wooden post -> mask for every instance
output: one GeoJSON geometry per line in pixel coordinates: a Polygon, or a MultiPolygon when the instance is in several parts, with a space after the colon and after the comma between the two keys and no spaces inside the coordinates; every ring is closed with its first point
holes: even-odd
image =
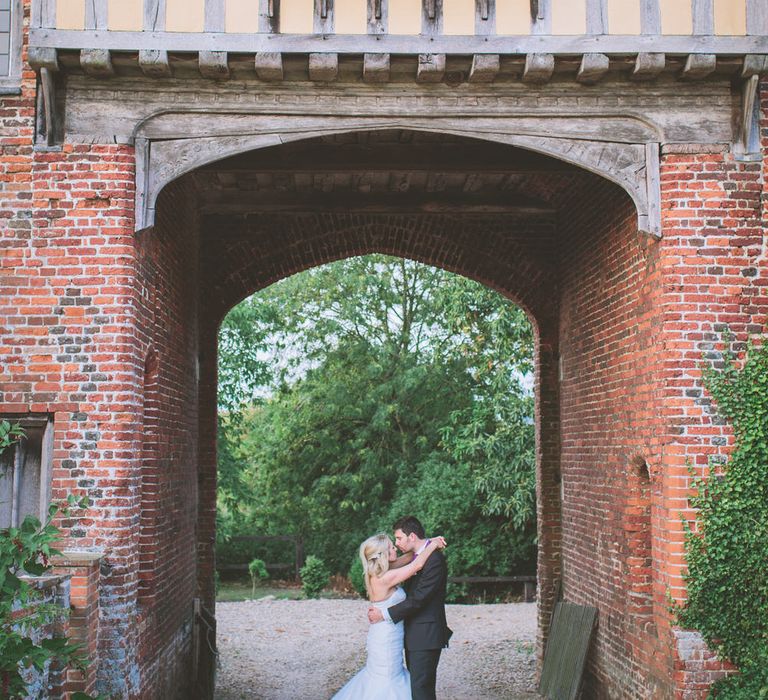
{"type": "Polygon", "coordinates": [[[204,13],[204,30],[207,32],[225,32],[225,0],[205,0],[204,13]]]}
{"type": "MultiPolygon", "coordinates": [[[[143,73],[149,77],[168,77],[172,75],[167,51],[155,49],[145,49],[139,51],[139,65],[143,73]]],[[[161,32],[165,30],[166,20],[166,0],[144,0],[143,15],[143,31],[148,32],[161,32]]]]}
{"type": "MultiPolygon", "coordinates": [[[[205,77],[215,79],[225,79],[229,77],[229,71],[226,51],[199,51],[199,71],[205,77]]],[[[204,30],[208,33],[223,33],[225,29],[225,0],[205,0],[204,13],[204,30]]]]}
{"type": "Polygon", "coordinates": [[[56,0],[33,0],[31,12],[31,23],[33,28],[55,28],[56,24],[56,0]]]}
{"type": "Polygon", "coordinates": [[[334,34],[334,0],[315,0],[314,5],[314,16],[313,29],[316,34],[334,34]]]}
{"type": "Polygon", "coordinates": [[[551,35],[551,0],[530,0],[531,6],[531,33],[535,35],[551,35]]]}
{"type": "Polygon", "coordinates": [[[275,34],[279,32],[280,6],[280,0],[259,0],[259,33],[266,33],[275,34]]]}
{"type": "Polygon", "coordinates": [[[386,34],[388,26],[388,16],[389,4],[388,0],[367,0],[367,34],[386,34]]]}
{"type": "Polygon", "coordinates": [[[693,35],[710,35],[714,34],[714,0],[693,0],[693,35]]]}
{"type": "Polygon", "coordinates": [[[587,34],[596,35],[601,35],[606,33],[607,21],[607,0],[586,0],[587,5],[586,24],[587,34]]]}
{"type": "Polygon", "coordinates": [[[85,22],[84,26],[86,30],[103,30],[108,29],[107,6],[107,0],[86,0],[85,7],[85,22]]]}
{"type": "Polygon", "coordinates": [[[422,0],[422,29],[421,33],[426,36],[434,36],[442,34],[443,30],[443,0],[422,0]]]}
{"type": "Polygon", "coordinates": [[[300,570],[304,563],[304,546],[303,539],[300,535],[295,538],[295,578],[297,582],[300,581],[300,570]]]}
{"type": "Polygon", "coordinates": [[[747,26],[746,31],[747,35],[761,36],[768,35],[768,3],[764,0],[747,0],[747,4],[746,8],[747,14],[747,26]]]}
{"type": "Polygon", "coordinates": [[[656,36],[661,34],[661,25],[659,0],[641,0],[641,33],[644,35],[652,35],[656,36]]]}

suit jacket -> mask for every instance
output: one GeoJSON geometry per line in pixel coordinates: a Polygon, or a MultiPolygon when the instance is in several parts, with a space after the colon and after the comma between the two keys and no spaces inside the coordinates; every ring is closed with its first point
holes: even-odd
{"type": "Polygon", "coordinates": [[[405,621],[405,650],[415,651],[439,649],[447,646],[452,632],[447,626],[445,612],[445,600],[447,581],[447,566],[443,552],[435,551],[430,556],[423,569],[406,582],[405,586],[407,597],[404,601],[389,608],[388,612],[393,622],[405,621]]]}

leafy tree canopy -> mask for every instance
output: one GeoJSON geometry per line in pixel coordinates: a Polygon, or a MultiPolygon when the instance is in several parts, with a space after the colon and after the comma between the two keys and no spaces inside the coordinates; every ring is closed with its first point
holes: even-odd
{"type": "Polygon", "coordinates": [[[503,574],[532,558],[535,511],[533,401],[530,385],[533,339],[531,326],[522,310],[495,292],[465,278],[407,260],[374,255],[337,262],[283,280],[238,305],[223,323],[220,339],[220,530],[223,536],[234,533],[295,534],[304,537],[308,552],[319,556],[336,571],[346,573],[360,540],[378,530],[389,530],[392,519],[408,511],[421,516],[429,531],[443,533],[453,545],[449,559],[452,573],[503,574]]]}

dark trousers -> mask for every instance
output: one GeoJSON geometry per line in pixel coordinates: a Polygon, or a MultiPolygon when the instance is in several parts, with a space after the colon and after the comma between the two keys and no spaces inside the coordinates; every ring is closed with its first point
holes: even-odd
{"type": "Polygon", "coordinates": [[[441,649],[433,650],[405,651],[406,665],[410,673],[411,683],[412,700],[436,700],[436,673],[441,653],[441,649]]]}

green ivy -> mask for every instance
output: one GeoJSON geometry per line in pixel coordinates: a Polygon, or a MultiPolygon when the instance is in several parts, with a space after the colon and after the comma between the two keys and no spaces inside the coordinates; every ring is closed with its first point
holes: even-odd
{"type": "MultiPolygon", "coordinates": [[[[87,507],[87,500],[70,496],[66,504],[54,504],[49,507],[46,522],[42,523],[35,517],[27,516],[19,528],[0,529],[0,698],[13,700],[27,696],[27,685],[23,675],[25,669],[33,668],[42,673],[51,661],[83,669],[87,662],[81,652],[81,645],[73,643],[66,638],[55,638],[36,641],[36,631],[62,615],[60,606],[39,603],[40,594],[24,579],[24,575],[41,576],[50,570],[50,557],[60,553],[52,546],[59,537],[59,531],[51,522],[59,515],[67,516],[75,507],[87,507]],[[19,620],[17,616],[19,609],[27,613],[19,620]]],[[[3,420],[0,424],[0,453],[23,438],[23,429],[3,420]]],[[[91,697],[82,693],[72,695],[73,700],[87,700],[91,697]]]]}
{"type": "Polygon", "coordinates": [[[730,459],[726,465],[712,465],[707,478],[694,478],[696,495],[692,502],[698,513],[696,530],[688,528],[686,538],[688,599],[679,616],[681,624],[700,631],[709,646],[739,669],[740,673],[723,680],[714,687],[711,697],[728,700],[755,700],[768,697],[768,342],[759,347],[750,346],[743,364],[730,352],[726,352],[723,368],[706,371],[705,383],[721,414],[733,427],[735,443],[730,459]]]}

